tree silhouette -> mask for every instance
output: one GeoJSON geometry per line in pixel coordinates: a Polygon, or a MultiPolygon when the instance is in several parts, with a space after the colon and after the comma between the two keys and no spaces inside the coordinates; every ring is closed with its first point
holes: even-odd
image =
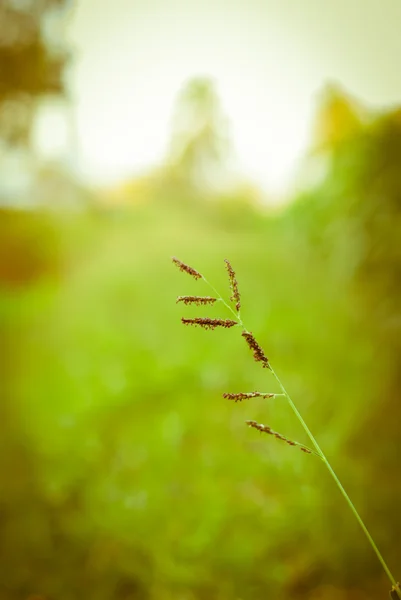
{"type": "Polygon", "coordinates": [[[320,102],[317,113],[315,117],[313,137],[313,146],[320,150],[332,151],[346,140],[355,137],[362,129],[366,116],[367,112],[361,104],[344,91],[337,84],[331,84],[326,86],[321,96],[320,102]]]}
{"type": "Polygon", "coordinates": [[[227,132],[227,124],[213,82],[206,78],[197,78],[190,81],[184,89],[178,99],[173,124],[173,129],[169,152],[169,165],[175,175],[180,181],[197,189],[202,190],[214,185],[219,179],[223,173],[229,147],[227,132]]]}
{"type": "Polygon", "coordinates": [[[50,95],[62,95],[64,91],[63,71],[67,61],[67,55],[57,28],[60,19],[69,4],[69,0],[0,0],[0,139],[9,146],[27,145],[38,99],[50,95]]]}

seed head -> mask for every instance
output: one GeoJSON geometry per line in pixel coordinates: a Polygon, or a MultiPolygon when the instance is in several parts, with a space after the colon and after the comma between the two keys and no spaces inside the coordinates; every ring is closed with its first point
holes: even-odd
{"type": "Polygon", "coordinates": [[[217,327],[230,328],[238,324],[236,321],[228,319],[214,319],[206,317],[198,317],[190,319],[185,318],[181,318],[182,323],[186,325],[193,325],[202,327],[205,329],[214,329],[217,327]]]}
{"type": "Polygon", "coordinates": [[[269,365],[268,359],[265,355],[263,350],[256,340],[251,332],[246,332],[244,331],[241,335],[243,336],[247,343],[249,347],[253,352],[254,360],[257,362],[262,362],[264,368],[270,368],[269,365]]]}
{"type": "Polygon", "coordinates": [[[176,301],[176,303],[182,302],[186,305],[191,304],[201,305],[212,304],[217,301],[217,298],[212,297],[208,296],[179,296],[176,301]]]}
{"type": "Polygon", "coordinates": [[[236,277],[235,271],[234,271],[232,266],[228,259],[225,259],[226,266],[229,278],[230,283],[230,287],[232,291],[232,295],[230,298],[231,301],[235,302],[237,313],[240,309],[241,304],[240,299],[240,295],[238,287],[238,283],[236,277]]]}
{"type": "Polygon", "coordinates": [[[188,265],[182,262],[178,259],[176,257],[172,257],[172,260],[175,265],[183,272],[185,272],[192,276],[195,280],[200,279],[204,277],[197,271],[188,265]]]}
{"type": "Polygon", "coordinates": [[[236,402],[241,401],[245,399],[255,398],[256,397],[271,398],[275,396],[275,394],[273,393],[264,393],[258,392],[254,391],[256,392],[242,393],[243,392],[237,393],[225,393],[223,394],[223,398],[233,400],[236,402]]]}
{"type": "Polygon", "coordinates": [[[249,426],[267,434],[272,435],[278,439],[279,439],[291,446],[299,446],[300,450],[308,454],[312,454],[312,452],[309,448],[287,438],[281,434],[272,430],[268,425],[260,424],[253,420],[247,420],[246,423],[249,426]]]}

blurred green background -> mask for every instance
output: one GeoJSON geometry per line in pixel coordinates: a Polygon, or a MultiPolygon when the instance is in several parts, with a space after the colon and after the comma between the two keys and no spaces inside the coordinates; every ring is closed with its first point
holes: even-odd
{"type": "Polygon", "coordinates": [[[37,112],[45,101],[70,103],[65,73],[74,69],[73,53],[59,32],[71,18],[72,5],[61,0],[4,1],[0,6],[0,165],[4,174],[0,195],[0,416],[0,600],[110,600],[257,600],[261,599],[370,600],[385,597],[391,585],[333,481],[318,460],[245,427],[245,419],[255,419],[301,442],[309,443],[283,398],[232,403],[222,398],[224,392],[261,390],[279,392],[270,374],[255,364],[237,329],[211,332],[181,326],[180,316],[228,316],[221,306],[197,309],[175,304],[177,295],[211,293],[204,285],[181,273],[170,263],[173,254],[203,273],[228,298],[230,294],[223,258],[229,258],[236,271],[242,296],[242,318],[260,342],[347,489],[396,577],[401,577],[400,381],[401,365],[401,108],[367,109],[337,86],[326,87],[314,116],[312,137],[301,164],[296,185],[279,201],[245,177],[231,181],[226,161],[231,147],[227,123],[214,82],[206,76],[190,79],[179,95],[165,159],[146,171],[107,185],[91,183],[62,157],[45,160],[31,140],[37,112]]]}

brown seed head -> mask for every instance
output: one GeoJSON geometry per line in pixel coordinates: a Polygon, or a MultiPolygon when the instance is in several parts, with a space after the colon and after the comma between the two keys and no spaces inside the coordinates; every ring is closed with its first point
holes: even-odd
{"type": "Polygon", "coordinates": [[[206,296],[179,296],[176,301],[176,303],[182,302],[186,305],[191,304],[201,305],[212,304],[217,301],[217,298],[206,296]]]}
{"type": "Polygon", "coordinates": [[[192,276],[195,280],[202,278],[203,276],[197,271],[188,265],[185,264],[175,257],[172,257],[172,260],[175,265],[183,272],[185,272],[192,276]]]}
{"type": "Polygon", "coordinates": [[[287,438],[281,434],[272,430],[268,425],[260,424],[253,420],[247,420],[246,423],[247,425],[267,434],[272,435],[278,439],[279,439],[291,446],[299,446],[300,450],[308,454],[312,454],[312,452],[309,448],[291,440],[287,438]]]}
{"type": "Polygon", "coordinates": [[[205,329],[214,329],[217,327],[230,328],[238,324],[237,322],[229,319],[214,319],[206,317],[198,317],[191,319],[181,318],[182,323],[186,325],[193,325],[202,327],[205,329]]]}
{"type": "Polygon", "coordinates": [[[394,586],[393,584],[391,591],[390,592],[390,598],[395,600],[399,600],[399,596],[398,592],[401,592],[401,588],[400,583],[398,583],[394,586]]]}
{"type": "Polygon", "coordinates": [[[233,269],[231,264],[228,259],[225,259],[226,266],[228,273],[230,283],[230,287],[232,291],[232,295],[230,298],[231,301],[235,302],[237,313],[240,309],[241,304],[240,299],[240,295],[238,287],[238,283],[236,277],[235,271],[233,269]]]}
{"type": "Polygon", "coordinates": [[[264,368],[269,368],[269,364],[268,359],[265,355],[263,350],[256,340],[251,332],[243,332],[242,335],[246,341],[249,347],[253,352],[254,360],[257,362],[262,362],[264,368]]]}
{"type": "Polygon", "coordinates": [[[236,401],[235,402],[257,397],[270,398],[275,396],[275,394],[273,393],[264,393],[258,392],[254,391],[256,392],[242,393],[243,392],[237,393],[225,393],[223,394],[223,398],[224,398],[236,401]]]}

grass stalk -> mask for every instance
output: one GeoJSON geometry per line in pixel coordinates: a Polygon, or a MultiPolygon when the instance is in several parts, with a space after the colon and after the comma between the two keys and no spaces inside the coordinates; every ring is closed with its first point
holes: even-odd
{"type": "MultiPolygon", "coordinates": [[[[263,366],[268,368],[272,374],[280,388],[283,395],[306,433],[316,452],[311,451],[322,460],[359,524],[384,570],[392,585],[391,598],[397,597],[401,600],[401,589],[379,550],[370,533],[345,489],[330,463],[305,421],[268,359],[263,355],[262,359],[265,363],[263,366]]],[[[202,279],[212,289],[218,300],[222,302],[229,311],[234,317],[236,322],[236,326],[242,328],[244,334],[250,334],[254,342],[258,346],[252,335],[246,327],[240,315],[240,298],[235,274],[230,263],[226,260],[230,281],[230,286],[233,293],[231,300],[236,302],[236,310],[234,310],[218,291],[203,275],[174,258],[173,260],[181,270],[187,272],[196,279],[202,279]]],[[[279,434],[275,436],[284,439],[292,445],[301,445],[296,442],[292,442],[279,434]]],[[[253,425],[262,430],[263,426],[259,426],[256,422],[252,421],[253,425]]],[[[261,360],[260,358],[254,356],[256,360],[261,360]]]]}
{"type": "Polygon", "coordinates": [[[270,364],[270,369],[288,402],[293,411],[298,419],[319,455],[346,501],[357,520],[388,577],[396,591],[399,598],[401,598],[401,592],[398,587],[395,579],[361,517],[330,463],[297,408],[290,396],[284,387],[280,379],[270,364]]]}

